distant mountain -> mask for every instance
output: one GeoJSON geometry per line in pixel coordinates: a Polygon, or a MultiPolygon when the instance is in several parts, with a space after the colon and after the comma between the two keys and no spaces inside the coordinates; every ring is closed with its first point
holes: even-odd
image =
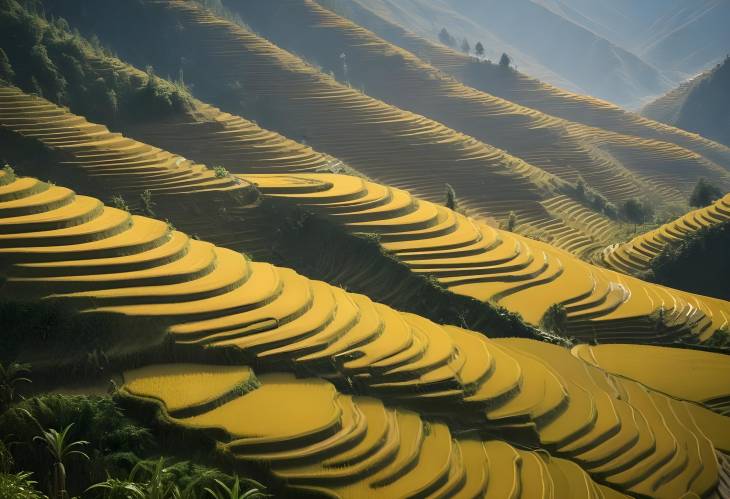
{"type": "Polygon", "coordinates": [[[648,105],[643,109],[642,114],[647,117],[686,129],[730,146],[730,56],[723,63],[684,84],[648,105]]]}
{"type": "Polygon", "coordinates": [[[653,24],[651,36],[644,47],[642,53],[646,59],[662,68],[694,74],[721,60],[730,52],[730,2],[726,0],[683,0],[680,8],[673,9],[653,24]]]}
{"type": "Polygon", "coordinates": [[[630,52],[587,28],[532,0],[516,0],[508,2],[493,0],[404,0],[396,2],[392,0],[358,0],[362,5],[418,34],[435,40],[439,31],[444,27],[456,38],[457,48],[466,37],[473,46],[478,40],[484,44],[487,59],[497,60],[504,51],[511,56],[515,64],[522,72],[569,90],[605,99],[627,107],[637,107],[644,98],[664,92],[672,85],[672,80],[668,79],[656,68],[630,52]]]}
{"type": "Polygon", "coordinates": [[[730,51],[730,3],[726,0],[613,0],[609,2],[597,0],[533,0],[561,16],[632,52],[672,77],[689,77],[721,60],[730,51]]]}

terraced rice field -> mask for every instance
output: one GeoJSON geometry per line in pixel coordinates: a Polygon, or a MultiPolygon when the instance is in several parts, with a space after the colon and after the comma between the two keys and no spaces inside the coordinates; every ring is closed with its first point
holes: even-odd
{"type": "MultiPolygon", "coordinates": [[[[535,79],[516,71],[503,71],[498,65],[481,61],[440,44],[416,35],[370,9],[366,0],[337,0],[333,3],[352,20],[393,44],[404,48],[435,67],[471,87],[552,116],[621,134],[672,143],[690,150],[726,167],[730,165],[730,148],[699,136],[625,110],[611,103],[592,97],[573,93],[535,79]]],[[[330,2],[320,2],[325,8],[330,2]]]]}
{"type": "MultiPolygon", "coordinates": [[[[617,491],[622,489],[652,497],[699,497],[715,489],[718,465],[711,444],[697,426],[686,404],[650,392],[631,382],[618,386],[629,401],[615,399],[617,405],[601,404],[595,429],[575,439],[575,444],[584,446],[582,467],[601,469],[602,485],[595,482],[573,461],[552,457],[544,451],[525,451],[499,440],[485,440],[478,437],[455,434],[443,422],[426,420],[416,412],[384,405],[379,399],[341,394],[327,381],[311,378],[299,379],[287,374],[259,374],[259,387],[232,400],[225,399],[211,408],[189,404],[185,418],[169,408],[177,406],[182,382],[194,389],[209,378],[196,375],[209,369],[205,366],[185,366],[189,373],[181,379],[165,378],[166,383],[158,383],[156,370],[167,371],[170,367],[162,365],[124,373],[133,380],[121,389],[126,396],[155,402],[172,424],[191,429],[216,428],[227,436],[218,442],[219,450],[240,461],[261,463],[290,489],[317,491],[333,497],[356,498],[381,494],[385,497],[588,498],[609,498],[628,497],[617,491]],[[155,390],[138,389],[139,382],[152,375],[155,390]],[[640,423],[642,431],[654,425],[646,440],[635,436],[640,423]]],[[[588,367],[580,378],[607,380],[600,371],[588,367]]],[[[207,388],[211,398],[222,397],[222,391],[207,388]]],[[[523,351],[519,356],[537,363],[529,353],[523,351]]],[[[242,375],[248,375],[248,368],[241,368],[242,375]]]]}
{"type": "MultiPolygon", "coordinates": [[[[248,173],[282,171],[287,173],[337,168],[342,166],[340,161],[315,151],[309,147],[267,130],[261,128],[251,121],[222,111],[195,98],[190,98],[190,107],[160,121],[131,121],[123,125],[126,134],[163,149],[175,152],[209,165],[223,165],[231,171],[238,173],[248,173]]],[[[106,56],[102,58],[91,55],[87,62],[100,77],[112,72],[125,75],[142,87],[147,79],[147,74],[117,59],[106,56]]]]}
{"type": "Polygon", "coordinates": [[[450,291],[485,301],[494,302],[522,315],[527,322],[538,324],[551,304],[563,304],[568,320],[568,334],[585,340],[659,342],[684,338],[691,341],[706,341],[717,331],[727,326],[730,315],[730,303],[663,287],[593,266],[547,244],[494,228],[441,206],[412,197],[408,192],[349,176],[321,174],[281,175],[243,175],[246,181],[255,184],[264,195],[285,200],[324,216],[352,232],[377,234],[384,249],[405,263],[415,272],[434,277],[450,291]],[[654,315],[663,307],[668,329],[658,332],[654,315]]]}
{"type": "Polygon", "coordinates": [[[648,192],[665,203],[682,202],[700,176],[706,176],[730,188],[730,173],[726,169],[687,149],[673,143],[621,134],[560,119],[471,88],[442,73],[412,54],[383,40],[371,32],[321,7],[314,0],[254,1],[232,4],[233,8],[255,29],[276,43],[309,57],[315,62],[335,71],[343,66],[342,54],[346,56],[347,73],[340,76],[355,85],[361,85],[368,94],[413,112],[417,112],[480,140],[508,151],[513,155],[572,184],[581,174],[599,192],[615,204],[648,192]]]}
{"type": "Polygon", "coordinates": [[[730,193],[709,206],[694,210],[675,220],[648,232],[639,235],[627,242],[609,246],[601,253],[600,258],[601,263],[609,268],[629,274],[645,272],[651,268],[652,261],[668,246],[679,243],[700,230],[728,222],[730,218],[730,193]]]}
{"type": "Polygon", "coordinates": [[[96,177],[113,184],[119,193],[138,192],[145,189],[160,195],[210,191],[236,191],[244,187],[232,177],[217,177],[213,171],[182,157],[109,131],[105,126],[88,122],[85,118],[71,114],[66,110],[41,98],[25,94],[16,87],[0,87],[0,126],[26,137],[35,139],[67,156],[66,164],[83,168],[89,176],[96,177]]]}
{"type": "Polygon", "coordinates": [[[695,350],[643,345],[622,345],[614,344],[597,346],[581,345],[574,347],[573,353],[586,362],[609,372],[639,381],[645,385],[674,397],[697,402],[725,415],[730,415],[730,366],[725,355],[695,350]],[[675,370],[681,365],[682,375],[667,375],[675,370]]]}
{"type": "Polygon", "coordinates": [[[538,201],[552,197],[556,185],[562,185],[561,181],[547,172],[465,134],[459,133],[433,120],[386,104],[338,82],[264,39],[189,3],[172,1],[148,2],[183,27],[197,42],[196,47],[210,64],[209,75],[214,75],[221,85],[239,81],[241,97],[256,95],[271,106],[260,115],[253,116],[262,126],[280,131],[293,139],[306,142],[319,151],[333,156],[363,174],[387,184],[410,190],[432,200],[442,200],[446,182],[454,186],[467,209],[497,217],[506,217],[510,211],[530,210],[545,219],[552,219],[538,201]]]}
{"type": "MultiPolygon", "coordinates": [[[[230,217],[239,217],[252,201],[249,186],[229,175],[219,175],[215,171],[181,156],[109,131],[105,126],[93,123],[41,98],[26,94],[14,87],[0,87],[0,127],[22,137],[36,141],[58,155],[60,165],[69,169],[62,173],[43,170],[38,174],[50,175],[57,179],[79,177],[78,183],[109,199],[121,195],[131,208],[141,209],[140,195],[146,191],[150,192],[155,213],[173,218],[176,224],[192,234],[200,234],[226,247],[240,249],[256,247],[253,241],[267,236],[259,225],[244,227],[242,223],[232,227],[230,217]],[[219,216],[218,211],[225,211],[226,219],[219,216]]],[[[260,149],[266,142],[238,149],[237,156],[248,160],[249,171],[272,170],[265,160],[282,161],[286,172],[299,170],[298,156],[289,157],[293,162],[282,159],[281,148],[276,152],[261,153],[260,149]],[[253,150],[246,155],[242,150],[253,150]]],[[[210,109],[210,115],[220,119],[223,114],[210,109]]],[[[286,146],[286,138],[275,142],[286,146]]],[[[325,163],[326,157],[316,156],[325,163]]]]}
{"type": "MultiPolygon", "coordinates": [[[[610,377],[560,347],[527,340],[495,340],[452,326],[441,326],[413,314],[404,313],[286,269],[247,260],[242,254],[191,238],[161,222],[103,206],[98,200],[31,179],[1,172],[0,181],[0,255],[4,278],[0,293],[15,298],[54,299],[84,314],[112,314],[123,320],[143,320],[163,326],[175,343],[190,348],[234,350],[259,366],[317,375],[458,425],[495,430],[511,435],[528,433],[540,445],[580,464],[588,473],[619,489],[659,497],[676,497],[689,490],[701,496],[718,482],[713,447],[724,448],[725,417],[649,391],[633,381],[610,377]]],[[[436,423],[423,424],[423,442],[382,439],[383,431],[404,435],[393,426],[401,413],[383,409],[380,402],[336,396],[335,389],[322,381],[300,381],[280,376],[254,378],[249,370],[206,368],[189,375],[186,366],[170,366],[127,375],[127,390],[165,403],[170,417],[195,428],[223,427],[234,439],[223,446],[237,457],[275,462],[275,472],[297,484],[331,487],[330,477],[341,487],[343,475],[356,488],[384,482],[395,495],[411,490],[443,491],[444,496],[464,485],[460,470],[477,468],[480,461],[459,463],[461,455],[482,452],[478,443],[454,444],[447,427],[436,423]],[[417,461],[424,473],[375,475],[407,449],[424,455],[417,461]],[[338,449],[329,472],[301,460],[302,454],[321,457],[325,449],[338,449]],[[300,408],[297,419],[281,403],[300,408]],[[196,382],[204,383],[206,390],[191,387],[196,382]],[[249,408],[273,407],[268,411],[254,411],[249,408]],[[215,402],[225,393],[225,404],[215,402]],[[277,424],[284,417],[290,424],[277,424]]],[[[551,461],[518,452],[525,462],[522,473],[542,471],[551,461]]],[[[417,418],[406,416],[411,422],[401,429],[410,435],[417,418]]],[[[520,478],[524,490],[536,483],[520,478]]],[[[516,487],[516,477],[504,487],[516,487]]],[[[490,444],[483,443],[489,457],[490,444]]]]}

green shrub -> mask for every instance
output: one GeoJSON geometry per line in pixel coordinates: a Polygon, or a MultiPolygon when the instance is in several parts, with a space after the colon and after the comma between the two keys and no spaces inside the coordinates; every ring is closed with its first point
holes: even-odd
{"type": "Polygon", "coordinates": [[[0,498],[15,499],[44,499],[47,497],[35,489],[36,482],[30,479],[32,473],[23,472],[15,474],[0,473],[0,498]]]}
{"type": "Polygon", "coordinates": [[[140,199],[143,209],[143,214],[144,214],[150,217],[155,217],[154,209],[155,203],[152,198],[152,193],[148,188],[139,195],[140,199]]]}
{"type": "Polygon", "coordinates": [[[452,210],[456,210],[456,195],[455,191],[451,185],[447,183],[445,186],[445,206],[452,210]]]}
{"type": "Polygon", "coordinates": [[[553,304],[548,309],[543,316],[540,323],[541,326],[548,331],[558,335],[564,336],[566,332],[568,322],[567,313],[564,306],[561,304],[553,304]]]}
{"type": "Polygon", "coordinates": [[[124,211],[129,212],[131,211],[129,207],[124,199],[121,195],[112,195],[110,203],[111,207],[124,211]]]}
{"type": "Polygon", "coordinates": [[[713,202],[722,197],[723,193],[720,188],[710,183],[705,178],[700,178],[694,188],[690,196],[689,201],[690,206],[699,208],[711,205],[713,202]]]}
{"type": "Polygon", "coordinates": [[[230,174],[228,170],[222,166],[214,166],[213,170],[215,174],[216,178],[224,178],[229,176],[230,174]]]}

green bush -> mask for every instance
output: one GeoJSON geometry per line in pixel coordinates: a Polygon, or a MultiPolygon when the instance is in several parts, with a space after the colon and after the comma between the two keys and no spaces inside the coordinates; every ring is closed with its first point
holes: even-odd
{"type": "Polygon", "coordinates": [[[229,176],[230,174],[228,170],[222,166],[214,166],[213,170],[215,174],[216,178],[224,178],[229,176]]]}
{"type": "Polygon", "coordinates": [[[30,479],[32,473],[23,472],[15,474],[0,473],[0,498],[15,499],[44,499],[47,497],[35,489],[36,482],[30,479]]]}
{"type": "Polygon", "coordinates": [[[567,326],[568,322],[567,313],[564,306],[560,304],[552,304],[542,317],[540,324],[543,328],[555,334],[563,336],[566,334],[567,326]]]}
{"type": "Polygon", "coordinates": [[[3,47],[0,51],[0,80],[17,85],[25,91],[44,97],[60,105],[70,106],[72,112],[86,116],[92,121],[114,124],[119,120],[135,120],[161,117],[190,108],[191,97],[186,88],[160,79],[150,70],[146,79],[132,78],[123,71],[103,71],[95,61],[100,59],[112,62],[97,39],[92,43],[81,37],[79,33],[70,31],[68,23],[61,17],[49,22],[32,10],[32,2],[22,4],[15,0],[3,0],[0,12],[0,30],[3,34],[3,47]]]}
{"type": "Polygon", "coordinates": [[[721,189],[710,183],[705,178],[700,178],[694,188],[690,196],[689,201],[690,206],[699,208],[711,205],[713,202],[722,197],[723,193],[721,189]]]}

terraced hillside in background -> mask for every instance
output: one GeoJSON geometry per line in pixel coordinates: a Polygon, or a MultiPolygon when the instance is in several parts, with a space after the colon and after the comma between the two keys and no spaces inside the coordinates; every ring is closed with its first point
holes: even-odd
{"type": "MultiPolygon", "coordinates": [[[[203,58],[210,67],[204,74],[187,71],[186,80],[195,84],[196,94],[214,99],[222,93],[228,95],[235,86],[236,102],[218,103],[226,110],[243,114],[269,128],[278,129],[290,137],[304,141],[320,151],[331,154],[356,170],[379,181],[408,189],[435,201],[444,199],[445,183],[451,184],[459,195],[462,206],[476,214],[504,218],[512,211],[521,213],[526,224],[555,219],[538,201],[553,198],[557,190],[567,186],[554,176],[474,139],[456,132],[426,118],[388,106],[336,82],[289,54],[238,26],[215,17],[208,12],[180,2],[152,2],[147,6],[160,21],[155,27],[166,30],[165,23],[185,26],[186,36],[170,50],[190,45],[191,59],[203,58]],[[230,49],[220,53],[220,46],[226,46],[230,49]]],[[[156,58],[152,62],[163,71],[171,64],[179,65],[179,58],[168,60],[156,58]]],[[[62,3],[55,12],[75,18],[62,3]]],[[[156,36],[157,32],[141,31],[146,36],[156,36]]],[[[107,34],[109,42],[114,46],[114,36],[107,34]]]]}
{"type": "Polygon", "coordinates": [[[78,190],[94,192],[123,210],[160,217],[197,237],[201,236],[225,247],[290,267],[315,278],[326,276],[331,283],[364,293],[380,301],[451,324],[466,324],[479,331],[499,329],[502,334],[533,337],[544,336],[542,332],[527,326],[516,317],[474,300],[451,294],[412,272],[401,263],[385,256],[377,244],[348,234],[338,227],[283,205],[262,200],[257,190],[219,169],[210,170],[202,165],[195,165],[183,158],[111,132],[40,98],[27,95],[12,87],[0,87],[0,144],[13,161],[18,161],[23,171],[59,183],[70,183],[78,190]]]}
{"type": "MultiPolygon", "coordinates": [[[[190,98],[189,108],[160,120],[150,119],[129,120],[121,125],[126,134],[160,147],[211,165],[223,165],[235,172],[269,172],[279,170],[287,173],[343,168],[342,162],[315,151],[310,147],[287,138],[277,133],[261,128],[253,122],[226,112],[194,98],[190,98]]],[[[140,87],[144,87],[149,75],[117,59],[106,57],[92,60],[101,76],[113,73],[126,75],[140,87]]]]}
{"type": "Polygon", "coordinates": [[[727,55],[723,62],[708,70],[644,107],[642,114],[653,119],[697,133],[730,146],[730,126],[727,119],[730,106],[730,55],[727,55]]]}
{"type": "MultiPolygon", "coordinates": [[[[339,396],[326,381],[266,375],[253,383],[250,371],[215,368],[199,379],[195,371],[154,379],[127,374],[127,392],[160,399],[183,424],[195,428],[223,427],[230,436],[221,448],[236,458],[273,462],[272,470],[293,485],[301,483],[329,488],[334,478],[363,486],[383,482],[394,491],[422,489],[412,481],[426,480],[425,490],[451,490],[463,484],[462,473],[477,481],[484,457],[461,459],[475,444],[452,444],[448,426],[495,431],[508,441],[533,442],[576,463],[603,482],[621,490],[657,497],[677,497],[689,491],[701,496],[717,487],[718,471],[715,449],[725,450],[726,418],[697,405],[667,398],[632,381],[609,377],[556,345],[517,339],[491,340],[482,335],[452,326],[441,326],[413,314],[400,312],[319,281],[311,281],[290,270],[248,260],[241,254],[192,239],[163,223],[103,206],[98,200],[5,171],[0,174],[0,225],[4,279],[1,292],[4,298],[52,300],[84,315],[111,317],[109,328],[145,324],[150,347],[170,339],[174,347],[198,356],[221,349],[259,369],[313,374],[427,415],[431,422],[424,427],[417,416],[384,408],[379,401],[339,396]],[[388,479],[370,478],[389,464],[407,461],[435,473],[396,473],[410,467],[394,464],[388,479]],[[297,407],[300,400],[322,400],[307,405],[311,412],[282,411],[282,403],[297,407]],[[320,458],[337,449],[330,457],[341,465],[327,473],[320,458]],[[307,457],[320,463],[305,466],[307,457]],[[228,403],[215,403],[227,394],[228,403]],[[290,424],[276,424],[284,416],[290,424]]],[[[521,455],[525,472],[545,470],[535,456],[521,455]]],[[[507,476],[504,487],[540,485],[507,476]]],[[[151,368],[145,372],[153,377],[158,370],[151,368]]]]}
{"type": "Polygon", "coordinates": [[[386,40],[411,52],[425,61],[471,87],[532,109],[557,117],[622,134],[672,143],[695,152],[730,169],[730,149],[710,140],[674,127],[648,119],[603,100],[567,91],[530,77],[513,69],[508,70],[488,61],[482,61],[421,37],[411,32],[370,10],[367,3],[356,0],[320,0],[321,5],[334,9],[338,13],[349,17],[358,24],[372,31],[386,40]]]}
{"type": "Polygon", "coordinates": [[[409,193],[354,177],[316,174],[286,175],[242,175],[246,182],[254,183],[264,196],[280,198],[320,214],[351,231],[376,234],[384,250],[406,263],[413,271],[435,278],[452,292],[499,304],[511,311],[518,312],[528,323],[539,324],[551,305],[562,304],[567,315],[566,334],[584,340],[614,341],[671,342],[680,337],[690,341],[706,341],[729,324],[730,303],[646,283],[637,279],[593,266],[547,244],[494,228],[438,205],[412,197],[409,193]],[[657,315],[661,309],[664,314],[665,326],[657,327],[657,315]]]}
{"type": "Polygon", "coordinates": [[[653,260],[658,256],[668,247],[680,243],[689,237],[705,229],[711,228],[730,221],[730,193],[708,206],[697,209],[688,213],[680,218],[663,225],[656,229],[639,235],[627,242],[613,245],[607,248],[602,252],[601,261],[604,265],[617,271],[629,274],[640,274],[650,270],[653,260]]]}
{"type": "Polygon", "coordinates": [[[683,203],[700,174],[707,175],[730,188],[730,172],[686,149],[673,144],[618,134],[559,119],[470,88],[445,75],[408,52],[394,46],[350,21],[323,8],[312,0],[290,0],[279,2],[253,1],[231,2],[230,7],[258,32],[284,48],[295,51],[338,78],[364,90],[367,94],[411,111],[420,113],[485,142],[497,146],[573,185],[581,175],[591,187],[617,205],[637,195],[656,197],[656,203],[683,203]]]}
{"type": "MultiPolygon", "coordinates": [[[[591,267],[546,244],[498,230],[437,205],[412,198],[409,193],[351,177],[245,176],[245,183],[228,176],[220,176],[200,165],[189,168],[198,175],[189,181],[188,163],[182,158],[111,133],[38,98],[27,96],[10,87],[0,92],[0,124],[16,133],[33,138],[65,155],[67,164],[78,167],[108,196],[129,193],[128,199],[134,199],[145,190],[151,191],[161,212],[177,225],[231,248],[248,250],[271,245],[278,222],[247,208],[254,201],[248,182],[255,182],[264,193],[281,193],[297,199],[299,206],[342,216],[329,217],[354,232],[377,232],[385,247],[417,273],[438,278],[451,291],[483,301],[494,301],[514,312],[519,312],[529,323],[538,324],[551,304],[564,304],[569,318],[568,333],[581,338],[624,341],[673,341],[677,339],[706,341],[726,325],[730,315],[724,302],[671,291],[591,267]],[[219,197],[212,205],[227,212],[228,218],[201,208],[201,203],[210,202],[207,191],[219,197]],[[663,305],[666,309],[667,330],[658,329],[654,314],[663,305]],[[230,221],[230,216],[241,218],[242,222],[230,221]],[[238,193],[231,200],[227,191],[238,193]],[[319,210],[318,203],[324,204],[326,210],[319,210]]],[[[382,287],[381,274],[362,275],[354,272],[345,282],[357,289],[374,291],[382,287]]],[[[328,281],[342,282],[343,269],[330,265],[325,275],[328,281]]],[[[596,231],[604,230],[600,217],[585,220],[596,231]]],[[[577,246],[585,243],[579,238],[571,240],[569,231],[563,244],[577,246]]]]}

